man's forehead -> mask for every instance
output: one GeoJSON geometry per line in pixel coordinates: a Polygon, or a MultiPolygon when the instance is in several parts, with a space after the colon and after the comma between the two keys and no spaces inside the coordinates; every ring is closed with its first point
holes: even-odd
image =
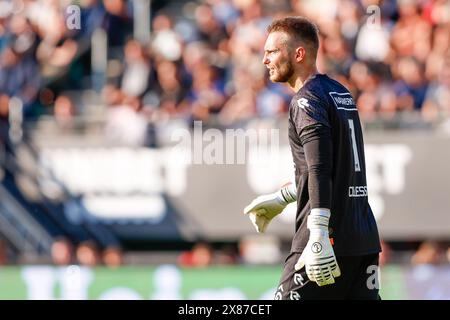
{"type": "Polygon", "coordinates": [[[269,33],[269,34],[266,40],[265,47],[266,50],[279,47],[287,43],[289,37],[288,34],[282,31],[276,31],[269,33]]]}

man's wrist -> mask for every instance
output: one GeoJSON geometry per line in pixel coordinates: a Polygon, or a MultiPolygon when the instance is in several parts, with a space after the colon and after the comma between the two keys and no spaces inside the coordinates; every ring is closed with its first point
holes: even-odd
{"type": "Polygon", "coordinates": [[[288,205],[288,204],[296,201],[296,189],[295,184],[291,183],[284,185],[277,193],[278,195],[283,204],[288,205]]]}
{"type": "Polygon", "coordinates": [[[319,237],[328,238],[329,236],[329,231],[321,228],[313,228],[309,230],[310,232],[310,238],[311,236],[315,237],[319,237]]]}
{"type": "Polygon", "coordinates": [[[329,218],[331,217],[330,209],[324,208],[315,208],[313,209],[312,209],[307,221],[307,226],[310,231],[315,230],[320,230],[325,232],[328,233],[329,218]]]}
{"type": "Polygon", "coordinates": [[[331,214],[330,209],[326,208],[312,208],[310,214],[312,216],[319,216],[323,217],[330,218],[331,214]]]}

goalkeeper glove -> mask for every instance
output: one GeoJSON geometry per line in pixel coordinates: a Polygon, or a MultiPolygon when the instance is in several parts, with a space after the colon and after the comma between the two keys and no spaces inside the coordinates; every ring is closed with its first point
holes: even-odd
{"type": "Polygon", "coordinates": [[[276,192],[275,193],[259,196],[250,203],[244,210],[244,214],[248,214],[251,221],[258,233],[264,233],[266,230],[268,225],[273,218],[282,212],[289,203],[296,201],[296,191],[295,184],[291,183],[286,185],[276,192]]]}
{"type": "Polygon", "coordinates": [[[307,226],[310,231],[310,236],[307,244],[298,261],[295,266],[296,272],[305,266],[307,276],[310,280],[315,282],[320,286],[328,285],[335,283],[334,278],[339,277],[341,273],[329,238],[328,226],[330,215],[330,209],[312,209],[307,221],[307,226]]]}

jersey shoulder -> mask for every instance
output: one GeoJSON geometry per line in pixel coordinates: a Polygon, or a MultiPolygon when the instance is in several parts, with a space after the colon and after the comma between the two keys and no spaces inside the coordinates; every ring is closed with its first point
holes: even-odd
{"type": "Polygon", "coordinates": [[[304,84],[304,85],[293,97],[291,101],[291,107],[305,109],[311,106],[316,109],[317,108],[322,108],[326,109],[329,102],[329,97],[327,94],[328,85],[327,84],[327,79],[321,74],[316,74],[304,84]]]}
{"type": "Polygon", "coordinates": [[[325,92],[320,75],[316,75],[310,79],[305,84],[293,97],[291,101],[290,112],[290,117],[295,124],[298,133],[300,136],[304,128],[317,124],[321,124],[330,127],[330,116],[329,118],[330,101],[325,92]]]}
{"type": "Polygon", "coordinates": [[[342,109],[348,111],[357,111],[356,103],[350,91],[342,84],[336,80],[331,78],[326,75],[321,75],[316,82],[320,82],[320,87],[322,94],[321,98],[324,102],[326,100],[333,109],[342,109]]]}
{"type": "Polygon", "coordinates": [[[318,74],[316,75],[315,75],[305,83],[303,87],[296,93],[294,97],[298,99],[302,98],[303,97],[313,97],[317,99],[323,98],[324,92],[324,90],[323,75],[318,74]]]}

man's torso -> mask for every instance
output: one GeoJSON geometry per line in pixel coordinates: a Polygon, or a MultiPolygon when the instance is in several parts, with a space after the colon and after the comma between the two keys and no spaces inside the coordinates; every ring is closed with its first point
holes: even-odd
{"type": "Polygon", "coordinates": [[[299,135],[303,128],[319,124],[331,128],[332,150],[332,188],[331,201],[330,236],[333,240],[335,255],[361,255],[379,252],[381,250],[376,222],[368,202],[363,137],[356,104],[347,89],[336,81],[323,74],[317,74],[308,81],[292,99],[289,112],[289,139],[294,162],[297,187],[297,198],[296,233],[293,240],[291,251],[296,252],[302,251],[309,238],[309,232],[306,227],[306,218],[312,208],[310,208],[308,186],[308,168],[306,162],[304,150],[299,135]]]}

